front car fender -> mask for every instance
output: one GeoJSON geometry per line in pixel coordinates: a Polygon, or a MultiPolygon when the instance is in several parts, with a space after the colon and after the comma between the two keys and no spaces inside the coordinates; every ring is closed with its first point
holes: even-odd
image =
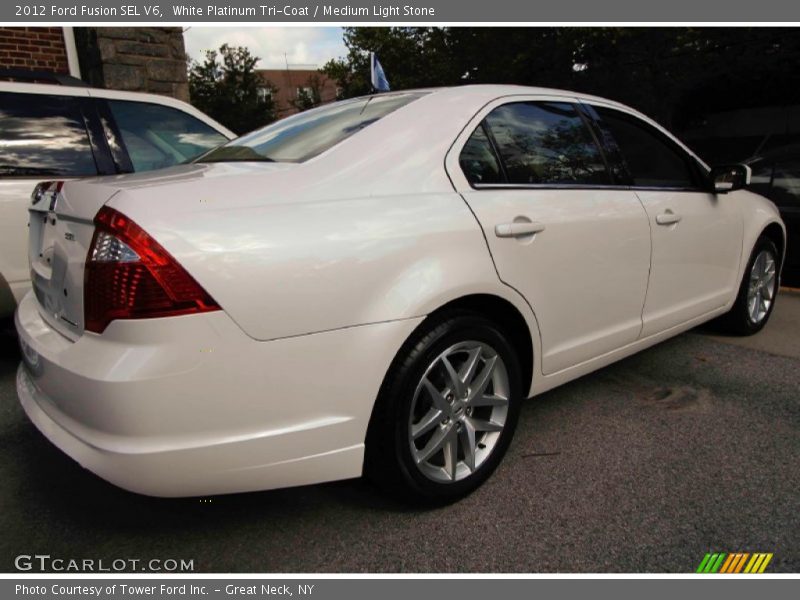
{"type": "Polygon", "coordinates": [[[744,272],[756,242],[763,232],[771,225],[775,224],[779,226],[783,233],[783,255],[780,262],[782,267],[785,258],[787,233],[785,225],[781,219],[780,214],[774,203],[764,197],[746,190],[738,190],[722,197],[722,201],[735,201],[739,203],[742,213],[744,226],[743,230],[742,249],[739,273],[739,282],[744,276],[744,272]]]}

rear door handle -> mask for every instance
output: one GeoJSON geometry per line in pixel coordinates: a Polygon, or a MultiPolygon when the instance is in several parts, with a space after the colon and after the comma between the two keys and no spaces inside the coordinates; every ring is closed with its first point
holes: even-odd
{"type": "Polygon", "coordinates": [[[681,220],[681,216],[673,213],[672,211],[668,209],[663,213],[656,216],[656,223],[660,225],[669,225],[677,223],[681,220]]]}
{"type": "Polygon", "coordinates": [[[512,222],[514,223],[499,224],[495,226],[495,235],[500,238],[519,237],[530,235],[541,232],[545,229],[545,225],[543,223],[535,222],[512,222]]]}

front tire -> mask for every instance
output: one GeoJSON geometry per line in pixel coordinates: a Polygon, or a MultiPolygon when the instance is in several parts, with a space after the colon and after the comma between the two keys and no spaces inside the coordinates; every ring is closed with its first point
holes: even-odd
{"type": "Polygon", "coordinates": [[[474,313],[460,312],[441,315],[427,322],[407,341],[394,360],[381,389],[367,435],[365,474],[379,485],[406,500],[417,503],[448,503],[465,496],[482,484],[496,468],[510,444],[517,422],[522,395],[521,372],[516,354],[505,333],[488,319],[474,313]]]}
{"type": "Polygon", "coordinates": [[[731,310],[719,320],[720,328],[729,333],[742,336],[752,335],[760,331],[766,324],[773,310],[778,291],[779,253],[773,241],[762,235],[757,241],[752,252],[743,276],[737,298],[731,310]]]}

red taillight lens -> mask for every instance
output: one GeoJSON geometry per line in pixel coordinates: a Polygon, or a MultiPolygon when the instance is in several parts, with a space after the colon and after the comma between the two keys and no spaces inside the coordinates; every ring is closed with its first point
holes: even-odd
{"type": "Polygon", "coordinates": [[[177,262],[165,249],[129,218],[113,209],[104,206],[95,218],[95,232],[87,257],[84,280],[85,330],[102,333],[110,322],[116,319],[136,319],[171,316],[219,310],[219,306],[209,295],[177,262]]]}

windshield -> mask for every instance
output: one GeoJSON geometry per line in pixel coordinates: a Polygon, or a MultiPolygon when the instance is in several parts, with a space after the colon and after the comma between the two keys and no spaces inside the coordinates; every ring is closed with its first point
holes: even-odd
{"type": "Polygon", "coordinates": [[[197,162],[258,161],[279,162],[303,162],[323,152],[401,107],[421,97],[425,92],[408,92],[364,97],[338,102],[297,114],[245,135],[200,157],[197,162]]]}

